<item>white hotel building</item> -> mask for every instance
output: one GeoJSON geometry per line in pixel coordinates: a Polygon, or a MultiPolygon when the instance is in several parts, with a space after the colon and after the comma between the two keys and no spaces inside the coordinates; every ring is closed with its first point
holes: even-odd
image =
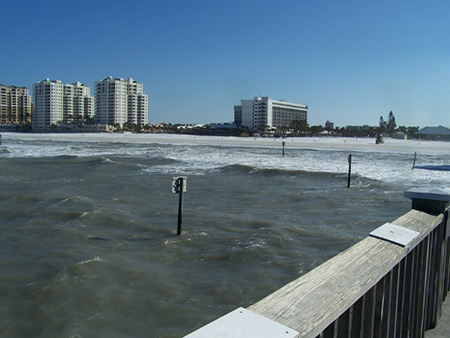
{"type": "Polygon", "coordinates": [[[143,93],[143,84],[133,80],[131,77],[127,80],[119,78],[113,78],[111,76],[95,83],[96,119],[97,123],[111,125],[118,124],[122,127],[124,123],[130,123],[138,125],[144,125],[148,124],[148,96],[143,93]]]}
{"type": "Polygon", "coordinates": [[[33,127],[44,127],[73,122],[77,120],[83,121],[94,116],[94,99],[90,94],[90,87],[78,82],[71,84],[63,84],[58,80],[50,80],[48,78],[40,82],[33,84],[33,96],[35,105],[32,118],[32,123],[33,127]]]}
{"type": "Polygon", "coordinates": [[[280,101],[273,100],[271,97],[256,97],[252,100],[241,100],[241,105],[234,106],[235,121],[236,125],[240,125],[245,126],[252,130],[260,129],[268,127],[275,128],[281,127],[283,126],[288,127],[293,120],[307,121],[308,106],[280,101]]]}

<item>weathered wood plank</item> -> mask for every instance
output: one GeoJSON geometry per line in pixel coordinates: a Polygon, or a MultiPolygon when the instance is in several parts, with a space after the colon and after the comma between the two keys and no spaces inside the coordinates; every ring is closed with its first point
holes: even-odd
{"type": "MultiPolygon", "coordinates": [[[[368,237],[347,250],[324,263],[312,271],[285,286],[253,305],[248,309],[268,318],[272,319],[300,332],[300,337],[315,337],[334,321],[370,289],[406,256],[411,248],[405,248],[376,238],[368,237]]],[[[413,247],[419,242],[442,221],[442,215],[436,216],[413,210],[392,223],[417,231],[421,233],[413,247]]]]}

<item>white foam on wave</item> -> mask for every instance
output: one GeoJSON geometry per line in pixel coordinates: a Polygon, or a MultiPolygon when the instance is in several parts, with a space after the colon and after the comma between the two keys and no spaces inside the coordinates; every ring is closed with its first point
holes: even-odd
{"type": "Polygon", "coordinates": [[[85,260],[75,264],[75,266],[77,266],[91,263],[96,262],[104,262],[101,258],[97,256],[98,257],[95,257],[91,259],[85,260]]]}
{"type": "Polygon", "coordinates": [[[188,174],[205,175],[212,171],[232,165],[241,165],[261,169],[278,169],[290,171],[302,171],[347,174],[348,170],[347,154],[353,153],[352,173],[361,176],[385,182],[401,182],[409,185],[432,183],[450,186],[450,172],[423,170],[412,170],[414,152],[418,153],[418,164],[450,164],[450,142],[437,142],[387,139],[384,145],[376,145],[373,139],[345,138],[333,138],[329,137],[277,139],[226,137],[156,134],[9,134],[4,135],[4,143],[11,152],[1,156],[12,157],[42,157],[57,156],[102,157],[110,161],[109,157],[119,156],[151,158],[165,158],[175,160],[174,162],[142,166],[142,170],[147,173],[158,172],[166,174],[188,174]],[[282,156],[282,142],[285,142],[285,157],[282,156]]]}

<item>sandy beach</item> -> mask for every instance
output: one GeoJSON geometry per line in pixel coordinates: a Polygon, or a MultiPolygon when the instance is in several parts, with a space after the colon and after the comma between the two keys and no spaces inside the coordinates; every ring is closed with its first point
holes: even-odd
{"type": "Polygon", "coordinates": [[[324,149],[355,150],[396,151],[415,152],[425,151],[430,152],[446,152],[450,151],[450,142],[436,141],[412,140],[402,140],[386,138],[384,144],[375,144],[375,138],[318,137],[300,137],[283,139],[279,138],[229,137],[170,134],[159,133],[155,134],[111,133],[7,133],[2,133],[4,145],[7,146],[8,138],[43,139],[67,141],[104,141],[134,143],[166,143],[195,144],[243,146],[281,147],[284,141],[286,149],[291,148],[324,149]]]}

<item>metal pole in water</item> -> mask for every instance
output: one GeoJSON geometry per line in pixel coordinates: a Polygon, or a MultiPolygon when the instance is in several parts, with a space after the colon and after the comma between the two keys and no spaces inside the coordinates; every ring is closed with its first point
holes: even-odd
{"type": "Polygon", "coordinates": [[[182,222],[183,204],[183,177],[181,177],[178,179],[178,183],[181,188],[180,187],[179,198],[178,216],[177,235],[181,235],[182,231],[182,222]]]}
{"type": "Polygon", "coordinates": [[[283,140],[282,145],[282,154],[284,158],[285,155],[285,143],[283,140]]]}
{"type": "Polygon", "coordinates": [[[178,217],[177,234],[177,235],[181,235],[182,231],[182,224],[183,202],[183,193],[187,191],[186,189],[187,181],[187,177],[182,176],[180,177],[173,177],[172,182],[172,193],[178,193],[179,195],[178,217]]]}
{"type": "Polygon", "coordinates": [[[416,161],[417,152],[415,152],[414,155],[414,157],[412,169],[416,168],[415,167],[416,161]]]}
{"type": "Polygon", "coordinates": [[[351,174],[351,162],[352,156],[350,153],[348,156],[348,162],[349,166],[348,171],[348,175],[347,188],[350,188],[351,174]]]}

